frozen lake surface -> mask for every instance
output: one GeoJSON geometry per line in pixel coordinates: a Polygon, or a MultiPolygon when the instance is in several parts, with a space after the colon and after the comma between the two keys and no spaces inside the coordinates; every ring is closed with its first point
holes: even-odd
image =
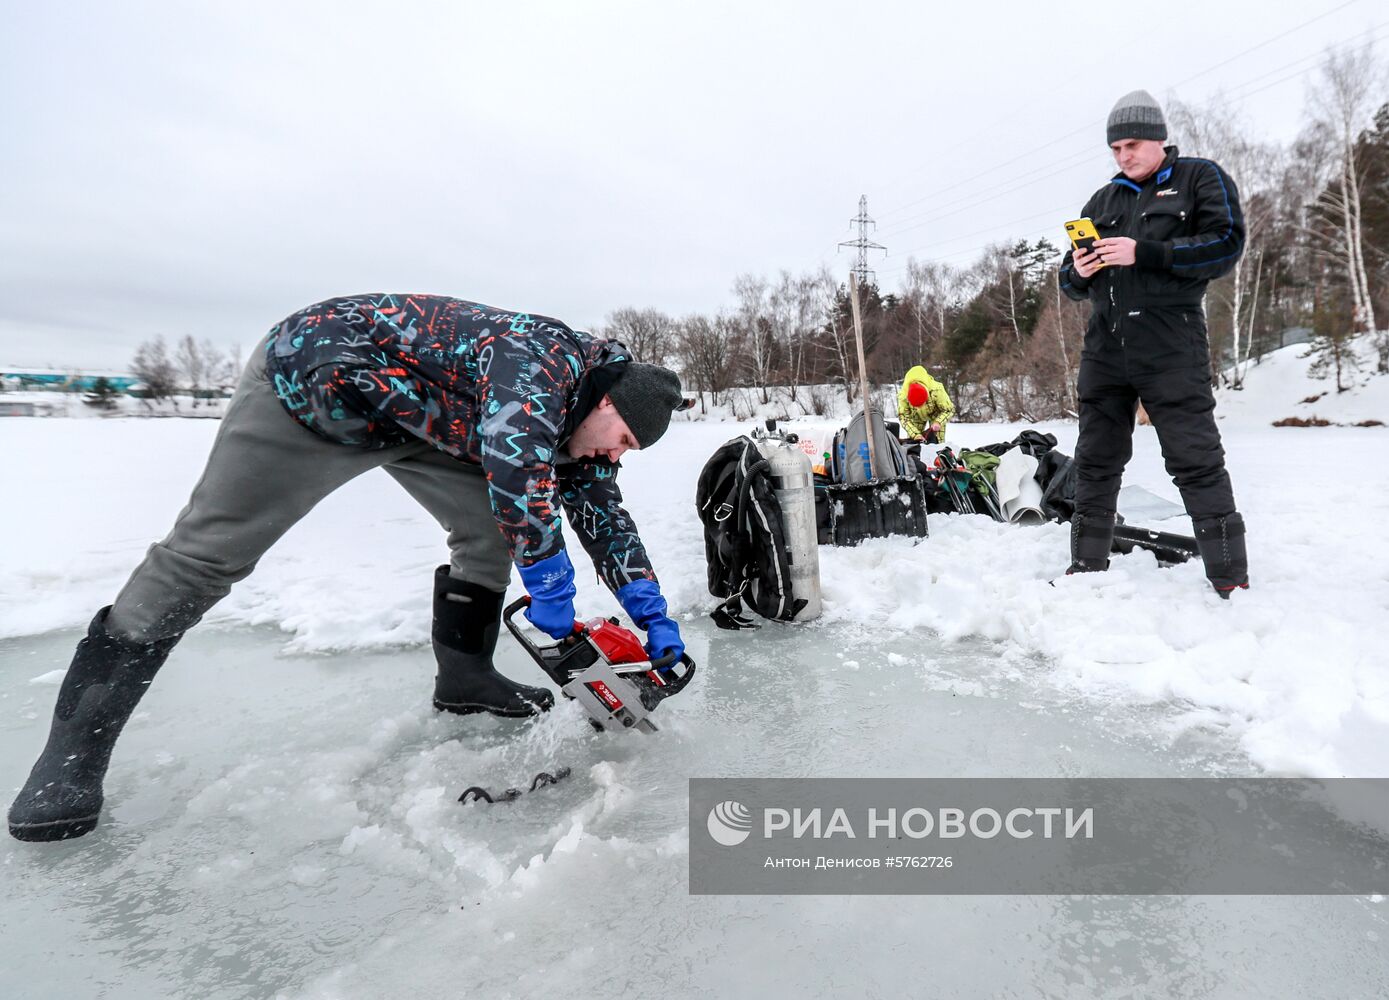
{"type": "MultiPolygon", "coordinates": [[[[200,628],[181,644],[123,736],[107,785],[108,811],[97,833],[75,843],[1,847],[3,996],[182,997],[594,996],[1302,996],[1381,997],[1387,993],[1385,904],[1361,897],[703,897],[687,895],[687,776],[1166,776],[1258,773],[1226,733],[1193,726],[1179,708],[1099,703],[1058,694],[1040,665],[1004,643],[934,641],[927,633],[887,639],[868,621],[733,634],[694,621],[686,628],[703,679],[657,712],[664,731],[654,736],[593,734],[571,705],[535,722],[439,716],[427,705],[433,666],[427,646],[374,654],[287,656],[277,629],[200,628]],[[472,783],[498,790],[564,764],[572,777],[508,804],[460,806],[455,798],[472,783]]],[[[76,631],[0,640],[0,789],[17,788],[42,741],[56,686],[45,674],[68,658],[76,631]]],[[[530,681],[539,673],[505,635],[500,664],[530,681]]]]}
{"type": "MultiPolygon", "coordinates": [[[[0,998],[251,998],[779,996],[1122,997],[1389,996],[1387,904],[1369,897],[698,897],[687,894],[689,777],[1117,777],[1260,774],[1389,777],[1389,660],[1378,642],[1389,605],[1389,445],[1382,428],[1272,429],[1316,391],[1289,357],[1279,391],[1222,400],[1222,434],[1250,534],[1252,589],[1227,604],[1210,593],[1196,564],[1161,570],[1146,553],[1118,558],[1110,573],[1056,580],[1068,552],[1066,527],[1007,528],[980,517],[931,516],[929,541],[890,539],[820,552],[826,614],[811,626],[722,634],[709,625],[703,542],[692,502],[698,470],[719,444],[747,427],[679,422],[657,448],[624,459],[623,491],[701,672],[689,689],[658,710],[659,735],[594,735],[571,706],[535,722],[436,716],[428,704],[434,667],[428,646],[431,571],[447,557],[442,531],[384,474],[363,476],[318,505],[175,651],[116,748],[103,826],[85,840],[53,845],[0,844],[0,998]],[[458,805],[459,792],[476,783],[500,791],[563,764],[573,776],[506,805],[458,805]],[[1313,456],[1327,469],[1354,469],[1353,510],[1297,474],[1313,456]]],[[[164,535],[201,472],[215,421],[0,420],[0,453],[19,486],[0,493],[0,791],[8,804],[42,745],[63,669],[88,619],[114,596],[150,542],[164,535]]],[[[1175,501],[1151,428],[1139,428],[1126,480],[1175,501]]],[[[577,606],[584,617],[618,610],[579,555],[577,606]]],[[[951,424],[956,447],[1011,440],[1021,427],[951,424]]],[[[519,679],[539,680],[539,672],[504,635],[500,665],[519,679]]],[[[1063,451],[1074,451],[1075,424],[1052,424],[1063,451]]]]}

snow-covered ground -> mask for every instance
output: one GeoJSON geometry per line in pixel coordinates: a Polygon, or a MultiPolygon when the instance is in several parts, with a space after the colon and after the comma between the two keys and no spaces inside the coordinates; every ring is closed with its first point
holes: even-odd
{"type": "Polygon", "coordinates": [[[229,402],[228,398],[198,398],[188,395],[179,395],[159,400],[140,399],[121,393],[114,395],[106,407],[97,407],[86,403],[89,393],[27,390],[13,391],[0,392],[0,409],[8,408],[4,404],[31,405],[36,417],[82,419],[162,418],[167,417],[196,418],[220,418],[229,402]]]}
{"type": "MultiPolygon", "coordinates": [[[[663,733],[646,739],[592,735],[568,706],[537,722],[439,718],[429,708],[429,574],[446,556],[441,532],[385,475],[367,475],[322,503],[176,651],[116,751],[103,827],[71,845],[0,845],[0,991],[5,995],[378,997],[408,995],[816,995],[936,994],[1013,996],[1290,995],[1385,996],[1383,902],[1350,898],[711,898],[686,895],[685,779],[716,776],[1005,776],[1279,773],[1389,777],[1389,659],[1381,645],[1389,615],[1389,431],[1378,427],[1272,428],[1324,384],[1293,378],[1265,393],[1259,379],[1299,362],[1291,355],[1251,370],[1248,389],[1222,401],[1222,427],[1237,496],[1249,524],[1253,589],[1225,603],[1208,591],[1197,563],[1163,570],[1145,553],[1118,558],[1110,574],[1065,578],[1066,529],[1002,527],[982,517],[932,516],[928,541],[889,539],[820,552],[826,614],[815,624],[722,634],[711,627],[693,485],[704,460],[737,426],[681,421],[656,448],[625,461],[623,486],[702,675],[659,712],[663,733]],[[470,783],[504,788],[560,763],[575,769],[568,782],[492,809],[452,801],[470,783]]],[[[80,629],[172,521],[201,469],[215,421],[0,420],[5,479],[0,507],[0,792],[17,788],[42,743],[61,671],[80,629]]],[[[1151,428],[1139,428],[1127,481],[1176,501],[1151,428]]],[[[1351,393],[1355,414],[1389,420],[1384,378],[1351,393]]],[[[1017,426],[954,426],[953,444],[971,446],[1013,438],[1017,426]]],[[[618,611],[591,574],[579,573],[583,615],[618,611]]],[[[503,638],[502,669],[534,681],[539,673],[503,638]]],[[[1075,425],[1044,426],[1071,452],[1075,425]]]]}
{"type": "Polygon", "coordinates": [[[1389,378],[1376,373],[1377,356],[1371,338],[1363,336],[1347,344],[1346,365],[1342,381],[1346,391],[1337,392],[1334,376],[1311,377],[1310,372],[1313,362],[1308,345],[1293,345],[1271,353],[1245,367],[1245,390],[1226,390],[1220,394],[1220,412],[1225,420],[1239,423],[1274,422],[1291,418],[1326,421],[1335,425],[1352,425],[1376,421],[1381,425],[1389,425],[1389,378]]]}

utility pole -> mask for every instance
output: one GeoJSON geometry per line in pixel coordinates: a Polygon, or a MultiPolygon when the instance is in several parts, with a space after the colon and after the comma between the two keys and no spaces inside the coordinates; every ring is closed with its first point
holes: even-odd
{"type": "Polygon", "coordinates": [[[867,202],[866,195],[861,195],[859,202],[859,214],[850,221],[851,226],[856,224],[858,228],[858,239],[841,242],[838,246],[858,248],[857,260],[852,272],[857,278],[860,284],[876,284],[876,275],[868,268],[868,250],[883,250],[886,254],[886,248],[869,239],[869,227],[876,229],[876,223],[867,213],[867,202]]]}
{"type": "Polygon", "coordinates": [[[867,378],[857,275],[857,271],[851,271],[849,282],[850,296],[857,348],[857,353],[865,429],[869,453],[869,479],[876,480],[880,474],[876,446],[875,424],[872,419],[872,401],[867,378]]]}

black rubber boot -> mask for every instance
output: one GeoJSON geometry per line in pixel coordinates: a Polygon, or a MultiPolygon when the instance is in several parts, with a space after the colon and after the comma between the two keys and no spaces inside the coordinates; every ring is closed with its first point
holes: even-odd
{"type": "Polygon", "coordinates": [[[1207,578],[1217,593],[1227,601],[1234,590],[1249,588],[1245,527],[1242,517],[1238,512],[1224,517],[1203,519],[1194,523],[1195,535],[1205,566],[1207,578]]]}
{"type": "Polygon", "coordinates": [[[1106,571],[1109,567],[1109,556],[1113,543],[1115,515],[1099,516],[1074,514],[1071,519],[1071,564],[1065,574],[1070,575],[1077,573],[1106,571]]]}
{"type": "Polygon", "coordinates": [[[118,735],[181,635],[148,645],[130,644],[109,635],[104,629],[109,606],[98,612],[79,644],[60,689],[49,738],[26,783],[7,813],[10,835],[22,841],[51,841],[81,837],[97,826],[103,802],[103,781],[118,735]]]}
{"type": "Polygon", "coordinates": [[[441,566],[435,572],[432,639],[438,667],[433,705],[436,709],[461,714],[484,712],[511,717],[528,716],[549,710],[554,702],[552,693],[545,689],[516,683],[495,671],[492,660],[499,633],[505,594],[450,577],[447,566],[441,566]]]}

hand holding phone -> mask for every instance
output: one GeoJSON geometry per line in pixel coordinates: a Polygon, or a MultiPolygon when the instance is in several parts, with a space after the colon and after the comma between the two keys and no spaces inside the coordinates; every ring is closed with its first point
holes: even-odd
{"type": "Polygon", "coordinates": [[[1099,236],[1091,219],[1083,218],[1064,223],[1073,248],[1073,264],[1081,277],[1088,278],[1106,266],[1098,256],[1094,246],[1099,236]]]}
{"type": "MultiPolygon", "coordinates": [[[[1073,248],[1078,255],[1082,250],[1088,253],[1093,253],[1095,241],[1099,238],[1093,222],[1087,218],[1065,222],[1065,228],[1073,248]]],[[[1101,262],[1100,267],[1104,266],[1101,262]]]]}

